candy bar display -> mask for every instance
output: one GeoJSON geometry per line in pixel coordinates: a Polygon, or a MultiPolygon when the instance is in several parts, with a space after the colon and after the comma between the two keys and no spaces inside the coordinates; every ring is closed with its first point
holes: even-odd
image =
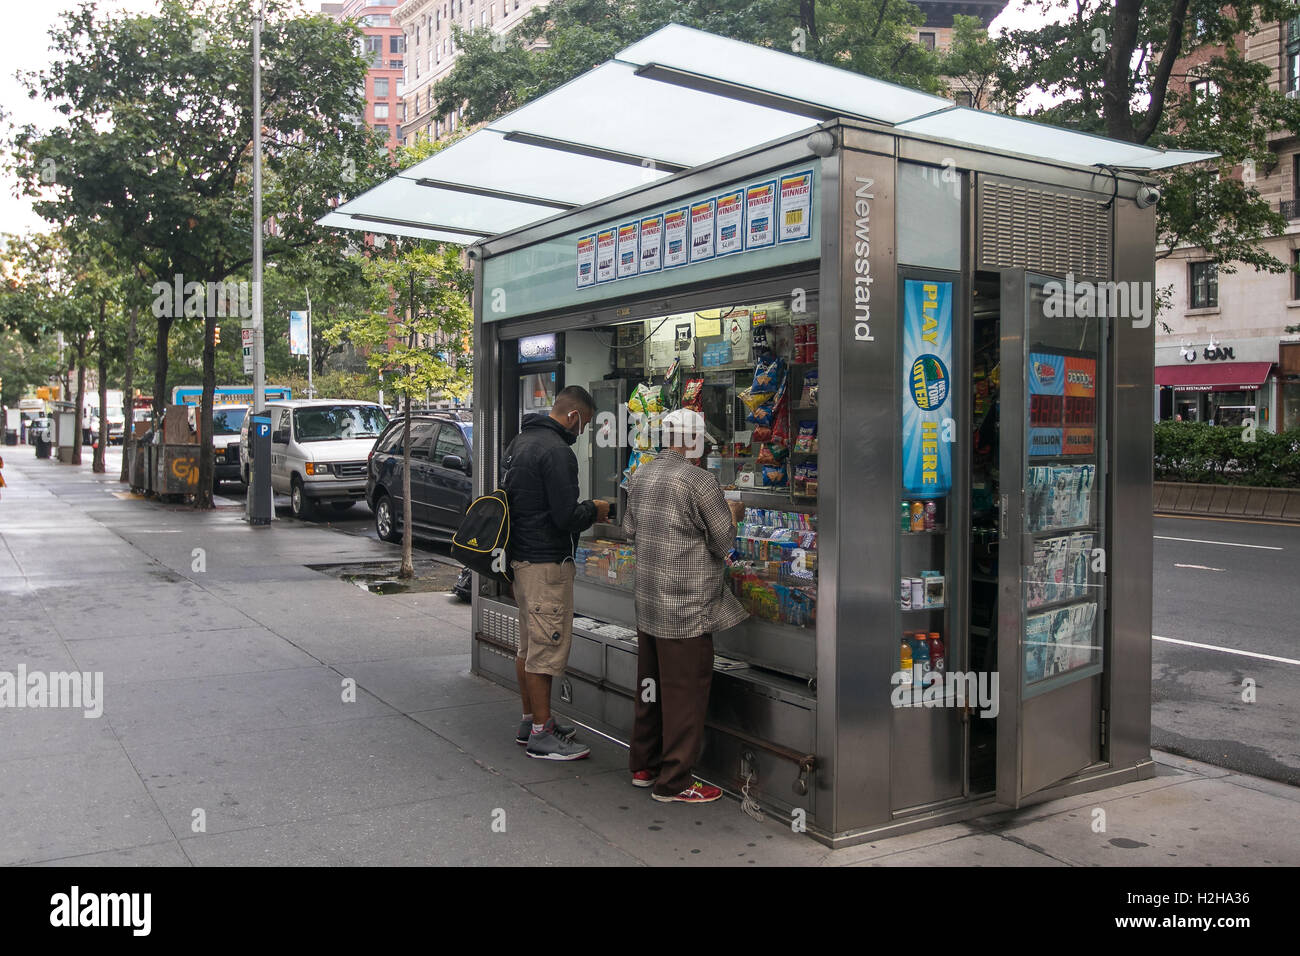
{"type": "Polygon", "coordinates": [[[601,539],[582,542],[575,551],[575,563],[577,576],[586,580],[633,592],[635,585],[635,548],[632,544],[601,539]]]}
{"type": "Polygon", "coordinates": [[[739,524],[728,570],[728,579],[732,590],[754,617],[766,620],[808,628],[815,625],[817,548],[816,517],[810,515],[752,508],[746,510],[744,520],[739,524]]]}

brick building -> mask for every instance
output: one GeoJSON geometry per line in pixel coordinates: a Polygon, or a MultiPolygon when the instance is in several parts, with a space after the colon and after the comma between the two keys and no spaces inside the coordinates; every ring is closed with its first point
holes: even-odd
{"type": "MultiPolygon", "coordinates": [[[[1159,317],[1172,331],[1156,328],[1156,417],[1236,425],[1248,417],[1270,432],[1300,426],[1300,336],[1286,333],[1287,325],[1300,325],[1300,276],[1293,272],[1275,275],[1240,265],[1232,275],[1217,270],[1204,248],[1178,246],[1156,261],[1156,287],[1173,286],[1172,302],[1159,317]]],[[[1262,246],[1285,264],[1300,264],[1300,138],[1291,130],[1269,135],[1270,160],[1261,168],[1233,170],[1289,220],[1283,233],[1263,241],[1262,246]]],[[[1236,37],[1237,48],[1247,59],[1268,65],[1272,72],[1271,84],[1289,97],[1300,97],[1300,21],[1299,17],[1288,22],[1260,24],[1253,32],[1236,37]]],[[[1209,81],[1197,78],[1197,68],[1217,51],[1205,48],[1177,63],[1170,88],[1185,93],[1190,86],[1212,111],[1215,91],[1209,81]]]]}

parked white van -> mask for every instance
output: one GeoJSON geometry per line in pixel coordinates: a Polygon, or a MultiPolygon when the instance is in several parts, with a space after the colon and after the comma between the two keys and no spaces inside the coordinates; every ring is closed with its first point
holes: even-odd
{"type": "MultiPolygon", "coordinates": [[[[377,438],[389,420],[384,408],[373,402],[350,400],[311,399],[267,402],[266,412],[271,424],[271,482],[273,492],[290,495],[292,513],[299,518],[310,517],[318,505],[328,504],[336,511],[345,510],[365,497],[368,457],[377,438]]],[[[244,418],[239,445],[240,468],[246,485],[249,478],[249,430],[253,414],[244,418]]]]}

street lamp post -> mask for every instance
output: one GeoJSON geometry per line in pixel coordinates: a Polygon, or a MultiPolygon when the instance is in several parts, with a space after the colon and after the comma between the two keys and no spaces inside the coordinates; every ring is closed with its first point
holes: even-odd
{"type": "Polygon", "coordinates": [[[253,260],[252,264],[254,349],[254,411],[260,415],[265,409],[265,366],[262,286],[263,273],[262,198],[261,74],[260,67],[261,39],[264,17],[264,0],[259,0],[252,41],[253,61],[253,260]]]}

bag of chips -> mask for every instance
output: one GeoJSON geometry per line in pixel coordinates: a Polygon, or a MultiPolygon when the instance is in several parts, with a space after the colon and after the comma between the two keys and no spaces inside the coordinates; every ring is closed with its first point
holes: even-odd
{"type": "Polygon", "coordinates": [[[770,402],[753,408],[747,418],[747,420],[756,426],[773,426],[775,417],[775,406],[770,402]]]}
{"type": "Polygon", "coordinates": [[[775,397],[776,391],[774,390],[761,392],[756,390],[751,387],[745,389],[738,393],[738,396],[745,405],[751,412],[759,406],[772,401],[775,397]]]}
{"type": "Polygon", "coordinates": [[[816,421],[800,421],[799,432],[794,445],[796,451],[810,453],[816,450],[815,446],[817,425],[816,421]]]}
{"type": "Polygon", "coordinates": [[[702,391],[704,384],[704,378],[689,378],[685,380],[683,389],[681,407],[703,413],[703,406],[702,391]]]}
{"type": "Polygon", "coordinates": [[[627,404],[629,411],[633,413],[641,414],[664,411],[662,387],[643,382],[637,386],[627,404]]]}
{"type": "Polygon", "coordinates": [[[816,405],[816,394],[819,381],[818,371],[814,368],[805,373],[803,381],[803,389],[800,404],[805,405],[816,405]]]}
{"type": "Polygon", "coordinates": [[[760,359],[756,366],[752,389],[756,392],[774,392],[778,391],[783,381],[785,368],[784,361],[778,357],[774,357],[766,361],[760,359]]]}
{"type": "Polygon", "coordinates": [[[760,477],[761,485],[765,487],[774,487],[785,486],[787,483],[787,472],[785,467],[780,465],[775,466],[769,465],[763,465],[760,470],[760,477]]]}
{"type": "Polygon", "coordinates": [[[772,441],[772,429],[767,426],[753,428],[750,440],[753,443],[763,443],[772,441]]]}
{"type": "Polygon", "coordinates": [[[759,446],[757,458],[757,463],[761,465],[776,465],[783,461],[788,453],[787,449],[781,446],[767,444],[763,444],[759,446]]]}

